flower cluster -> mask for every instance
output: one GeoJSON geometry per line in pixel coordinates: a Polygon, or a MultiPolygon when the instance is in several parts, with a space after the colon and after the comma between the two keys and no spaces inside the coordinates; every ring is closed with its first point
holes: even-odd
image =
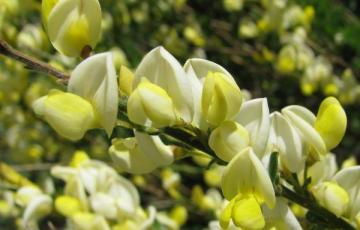
{"type": "MultiPolygon", "coordinates": [[[[56,131],[60,136],[73,142],[82,140],[90,130],[99,129],[111,142],[108,152],[114,168],[102,161],[90,159],[86,152],[76,152],[68,166],[51,166],[51,176],[46,175],[47,186],[38,186],[24,178],[6,165],[0,164],[5,180],[16,184],[16,192],[7,192],[0,201],[0,214],[23,216],[18,220],[21,228],[40,228],[43,219],[54,213],[65,221],[62,226],[69,229],[151,229],[159,225],[178,230],[186,221],[191,208],[212,214],[209,229],[303,229],[293,213],[294,203],[307,209],[307,216],[309,220],[327,227],[334,223],[335,227],[355,228],[360,226],[359,182],[359,166],[350,166],[337,171],[335,159],[331,152],[342,142],[347,126],[347,116],[338,99],[331,96],[323,99],[316,114],[301,105],[289,105],[277,111],[270,110],[267,97],[250,99],[230,72],[221,65],[203,58],[190,58],[182,64],[164,47],[158,46],[146,54],[134,70],[123,65],[118,69],[122,51],[92,53],[101,37],[102,12],[98,0],[45,0],[41,2],[43,24],[51,43],[57,51],[66,56],[84,59],[74,68],[75,59],[71,59],[68,68],[73,69],[68,78],[62,79],[67,89],[55,87],[44,96],[38,97],[36,86],[27,103],[32,105],[33,111],[56,131]],[[134,185],[118,173],[135,174],[133,181],[139,188],[156,193],[158,188],[146,187],[146,176],[162,167],[160,175],[162,188],[177,204],[168,212],[159,212],[151,205],[146,211],[140,204],[140,196],[134,185]],[[181,174],[174,167],[180,159],[191,157],[203,174],[205,183],[210,189],[203,190],[203,184],[195,184],[190,191],[182,188],[181,174]],[[64,184],[63,191],[53,191],[54,183],[64,184]],[[192,201],[190,209],[181,203],[187,200],[186,195],[192,201]],[[201,165],[208,166],[207,170],[202,170],[201,165]]],[[[279,0],[261,2],[264,12],[260,20],[255,23],[249,19],[242,21],[239,31],[241,37],[248,39],[273,32],[279,33],[282,47],[275,63],[276,69],[284,75],[299,71],[304,75],[301,81],[304,93],[312,93],[317,84],[328,86],[334,82],[345,83],[333,79],[331,64],[323,57],[317,57],[308,45],[306,35],[314,13],[311,7],[302,8],[279,0]]],[[[38,26],[26,26],[18,37],[19,46],[27,48],[48,49],[48,44],[38,26]]],[[[197,26],[184,28],[184,37],[194,45],[200,47],[206,44],[197,26]]],[[[246,2],[225,0],[224,8],[229,11],[240,11],[246,2]]],[[[145,3],[143,8],[131,15],[139,23],[147,18],[140,12],[147,7],[145,3]]],[[[10,13],[18,5],[8,4],[0,8],[10,13]]],[[[183,1],[176,1],[176,7],[181,8],[183,1]]],[[[12,135],[8,140],[17,140],[12,135]]]]}

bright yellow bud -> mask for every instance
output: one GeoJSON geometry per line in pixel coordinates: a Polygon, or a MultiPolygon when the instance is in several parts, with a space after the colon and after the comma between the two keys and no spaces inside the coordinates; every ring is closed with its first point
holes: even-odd
{"type": "Polygon", "coordinates": [[[71,217],[72,216],[76,213],[81,211],[82,209],[81,204],[79,200],[73,197],[69,196],[60,196],[56,198],[55,203],[55,209],[62,215],[67,217],[71,217]]]}
{"type": "Polygon", "coordinates": [[[295,71],[296,67],[296,51],[294,47],[292,46],[284,46],[286,47],[282,48],[279,54],[278,59],[276,65],[277,70],[281,73],[285,74],[289,74],[295,71]]]}
{"type": "Polygon", "coordinates": [[[328,150],[335,148],[339,144],[343,137],[345,133],[347,124],[347,118],[345,112],[340,104],[336,98],[332,97],[328,97],[321,103],[314,126],[319,133],[323,139],[325,143],[328,150]]]}
{"type": "Polygon", "coordinates": [[[311,23],[311,22],[313,19],[315,15],[315,10],[313,6],[309,5],[310,6],[306,6],[304,9],[304,18],[306,23],[311,23]]]}
{"type": "Polygon", "coordinates": [[[129,97],[127,106],[129,119],[133,122],[142,125],[151,125],[158,128],[169,126],[175,124],[176,120],[175,108],[172,100],[164,89],[144,79],[137,87],[129,97]]]}
{"type": "Polygon", "coordinates": [[[218,157],[225,161],[230,161],[235,155],[248,146],[250,141],[248,131],[241,125],[235,122],[231,121],[224,121],[215,129],[212,132],[209,139],[209,145],[215,152],[218,157]]]}
{"type": "Polygon", "coordinates": [[[86,152],[82,151],[76,151],[72,157],[71,161],[69,165],[72,167],[76,167],[75,168],[82,164],[84,162],[89,160],[90,159],[86,152]]]}
{"type": "Polygon", "coordinates": [[[128,96],[132,93],[133,89],[132,84],[133,84],[134,74],[132,71],[125,66],[121,66],[120,71],[119,84],[119,88],[120,92],[128,96]]]}
{"type": "Polygon", "coordinates": [[[101,8],[98,0],[42,0],[42,16],[44,25],[47,30],[51,42],[58,51],[68,56],[76,57],[80,55],[83,49],[87,46],[94,48],[99,39],[101,31],[101,8]]]}
{"type": "Polygon", "coordinates": [[[241,199],[240,199],[235,202],[233,207],[232,214],[232,218],[235,225],[244,229],[250,229],[248,230],[257,229],[263,229],[265,225],[265,220],[261,210],[260,205],[257,200],[253,197],[249,197],[241,199]]]}
{"type": "Polygon", "coordinates": [[[202,108],[202,114],[206,120],[206,121],[215,126],[219,125],[222,121],[234,118],[239,112],[242,102],[242,94],[240,90],[235,81],[234,81],[228,76],[222,73],[218,72],[209,72],[206,76],[203,89],[201,102],[202,108]]]}
{"type": "Polygon", "coordinates": [[[13,208],[10,205],[6,200],[0,200],[0,217],[9,217],[11,214],[13,208]]]}
{"type": "Polygon", "coordinates": [[[340,216],[344,214],[349,204],[349,196],[347,192],[335,182],[324,182],[312,188],[312,192],[316,199],[319,203],[321,205],[338,216],[340,216]]]}
{"type": "Polygon", "coordinates": [[[183,206],[176,206],[171,210],[170,215],[171,219],[173,219],[177,224],[181,226],[182,225],[186,223],[188,217],[188,213],[186,208],[183,206]]]}
{"type": "Polygon", "coordinates": [[[69,93],[65,93],[58,90],[52,90],[48,95],[38,99],[33,104],[33,108],[35,113],[43,117],[50,125],[54,129],[61,135],[71,140],[77,140],[81,139],[87,130],[97,127],[97,120],[92,105],[86,100],[74,94],[69,93]]]}

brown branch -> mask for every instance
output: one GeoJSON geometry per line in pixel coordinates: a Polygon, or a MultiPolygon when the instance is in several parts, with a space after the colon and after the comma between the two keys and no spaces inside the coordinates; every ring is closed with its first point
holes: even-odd
{"type": "Polygon", "coordinates": [[[39,60],[38,60],[26,55],[10,46],[6,41],[2,40],[0,40],[0,54],[13,59],[22,63],[28,68],[32,70],[54,76],[59,80],[64,83],[66,83],[70,77],[67,73],[62,72],[48,64],[39,60]]]}

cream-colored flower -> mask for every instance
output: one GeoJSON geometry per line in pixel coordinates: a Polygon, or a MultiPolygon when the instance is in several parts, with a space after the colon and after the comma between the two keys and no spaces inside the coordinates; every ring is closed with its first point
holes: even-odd
{"type": "Polygon", "coordinates": [[[86,46],[95,47],[100,37],[101,29],[101,8],[98,0],[42,0],[42,15],[43,23],[46,29],[51,42],[58,51],[68,56],[75,57],[80,56],[82,51],[86,46]]]}
{"type": "Polygon", "coordinates": [[[248,131],[244,127],[237,123],[232,121],[224,121],[215,129],[212,132],[209,139],[209,145],[215,152],[218,157],[225,161],[229,161],[238,153],[249,145],[250,140],[248,131]]]}
{"type": "Polygon", "coordinates": [[[125,171],[130,173],[137,174],[141,174],[148,173],[152,171],[158,167],[169,165],[173,162],[174,158],[173,153],[171,147],[167,146],[161,142],[160,138],[156,136],[150,136],[146,134],[135,131],[135,138],[119,139],[113,140],[113,145],[110,147],[109,152],[116,166],[125,171]]]}

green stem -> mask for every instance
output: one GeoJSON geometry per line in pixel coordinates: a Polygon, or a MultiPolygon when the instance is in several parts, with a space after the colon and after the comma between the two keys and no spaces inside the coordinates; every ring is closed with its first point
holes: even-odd
{"type": "Polygon", "coordinates": [[[280,196],[284,197],[293,202],[309,210],[320,219],[324,220],[324,223],[328,223],[327,224],[329,228],[334,228],[348,230],[357,230],[354,227],[341,217],[337,217],[336,215],[324,208],[320,206],[313,200],[303,196],[297,193],[282,185],[281,184],[281,188],[278,189],[277,195],[280,196]]]}

